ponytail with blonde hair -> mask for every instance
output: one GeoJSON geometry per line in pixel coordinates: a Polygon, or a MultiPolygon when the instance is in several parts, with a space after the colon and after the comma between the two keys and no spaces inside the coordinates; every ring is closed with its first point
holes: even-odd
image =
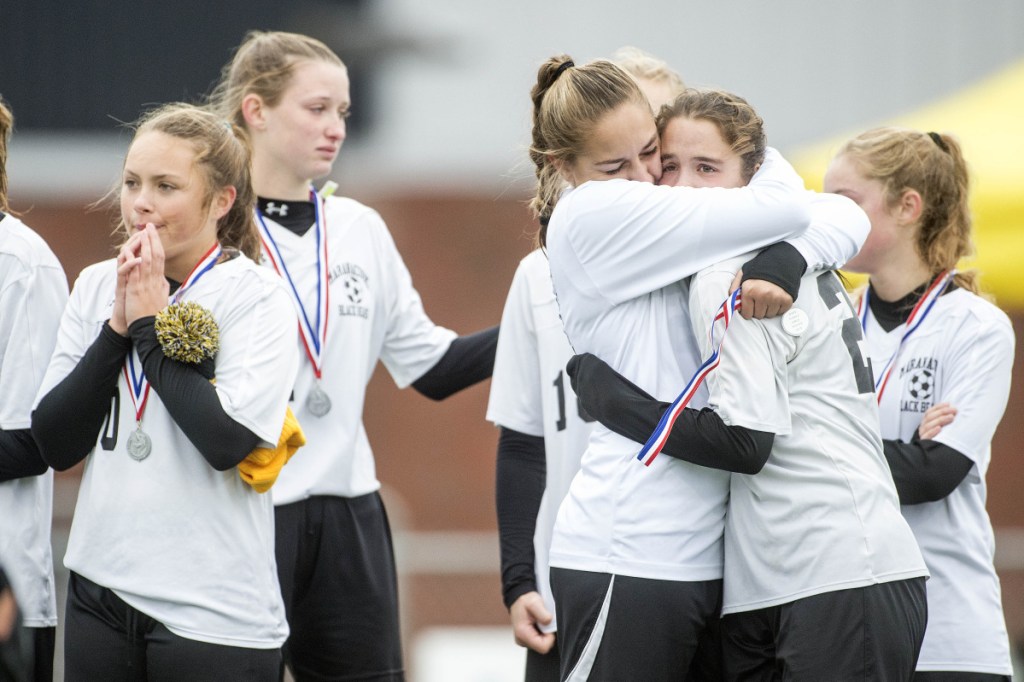
{"type": "MultiPolygon", "coordinates": [[[[251,178],[251,147],[245,130],[205,108],[183,103],[174,103],[161,106],[143,115],[135,125],[135,138],[146,132],[155,131],[189,142],[195,150],[195,164],[206,186],[203,206],[208,207],[217,192],[227,187],[233,187],[236,192],[235,200],[227,213],[217,221],[217,238],[222,246],[236,249],[254,261],[259,262],[261,246],[254,216],[255,195],[251,178]]],[[[130,228],[122,223],[122,228],[126,235],[130,235],[130,228]]]]}
{"type": "MultiPolygon", "coordinates": [[[[921,195],[922,205],[916,250],[933,275],[954,268],[961,259],[973,254],[972,221],[968,202],[969,172],[958,141],[949,135],[892,127],[881,127],[864,132],[845,143],[836,155],[848,157],[866,178],[876,180],[882,184],[884,197],[890,208],[897,206],[906,191],[913,190],[921,195]]],[[[977,271],[957,272],[955,285],[978,294],[977,271]]]]}
{"type": "Polygon", "coordinates": [[[536,193],[529,205],[541,225],[537,238],[540,246],[545,246],[547,222],[566,184],[553,161],[571,164],[583,151],[586,141],[601,118],[620,104],[631,102],[649,106],[646,98],[634,79],[620,67],[609,61],[599,60],[577,67],[570,56],[563,54],[548,59],[539,68],[535,85],[531,90],[533,110],[532,142],[529,151],[537,179],[536,193]]]}
{"type": "Polygon", "coordinates": [[[279,103],[292,78],[296,65],[306,61],[321,61],[346,68],[341,59],[321,41],[302,34],[277,31],[251,31],[246,36],[231,60],[224,67],[219,81],[210,96],[210,104],[220,116],[234,122],[238,127],[246,126],[241,103],[248,94],[257,94],[267,106],[274,107],[279,103]]]}

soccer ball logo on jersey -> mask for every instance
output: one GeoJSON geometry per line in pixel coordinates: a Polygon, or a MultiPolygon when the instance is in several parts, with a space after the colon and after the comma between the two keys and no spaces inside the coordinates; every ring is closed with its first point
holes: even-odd
{"type": "Polygon", "coordinates": [[[938,361],[935,357],[912,358],[900,368],[900,372],[903,388],[903,395],[901,401],[901,412],[908,412],[923,413],[934,404],[935,383],[938,361]]]}
{"type": "Polygon", "coordinates": [[[333,265],[328,277],[328,281],[336,295],[341,294],[337,304],[338,314],[344,316],[355,316],[368,319],[369,309],[364,303],[369,297],[368,276],[358,265],[351,263],[333,265]],[[340,282],[338,286],[334,286],[336,281],[340,282]]]}

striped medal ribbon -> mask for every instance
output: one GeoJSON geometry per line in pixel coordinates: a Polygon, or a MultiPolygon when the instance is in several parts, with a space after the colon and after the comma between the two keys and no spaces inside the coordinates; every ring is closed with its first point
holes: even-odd
{"type": "Polygon", "coordinates": [[[690,401],[705,378],[719,365],[722,347],[729,324],[741,303],[741,292],[738,287],[720,306],[713,320],[709,334],[709,345],[714,349],[712,355],[708,357],[689,381],[684,389],[662,416],[655,430],[646,442],[636,458],[646,466],[650,466],[666,443],[676,420],[690,401]],[[723,322],[721,337],[715,346],[715,329],[719,321],[723,322]]]}
{"type": "Polygon", "coordinates": [[[314,226],[317,252],[316,310],[314,319],[304,304],[282,254],[259,209],[255,209],[263,250],[274,269],[289,284],[287,288],[299,317],[298,326],[300,337],[316,378],[316,383],[307,399],[307,406],[315,416],[324,416],[331,408],[330,398],[321,386],[322,372],[322,358],[326,343],[329,314],[329,293],[328,280],[329,266],[325,217],[326,197],[331,193],[326,190],[320,197],[311,186],[310,197],[315,209],[315,222],[314,226]]]}
{"type": "MultiPolygon", "coordinates": [[[[875,384],[877,400],[880,403],[900,352],[905,342],[923,322],[931,311],[935,303],[948,287],[957,272],[954,268],[939,274],[932,282],[922,297],[915,305],[906,321],[906,328],[895,350],[884,367],[875,384]]],[[[869,310],[869,287],[865,289],[858,306],[858,315],[863,331],[866,335],[869,310]]]]}

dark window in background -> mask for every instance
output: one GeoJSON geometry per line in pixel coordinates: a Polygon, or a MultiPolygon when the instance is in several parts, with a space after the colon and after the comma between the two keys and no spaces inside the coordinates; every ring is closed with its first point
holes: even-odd
{"type": "Polygon", "coordinates": [[[12,106],[19,131],[65,130],[83,132],[106,132],[116,130],[120,122],[131,122],[152,106],[170,101],[197,102],[214,84],[222,68],[249,29],[300,31],[326,42],[347,63],[352,84],[353,114],[349,121],[349,135],[360,133],[370,118],[373,73],[359,53],[345,53],[344,36],[366,34],[365,0],[248,0],[244,2],[209,0],[135,0],[129,3],[106,0],[0,0],[0,94],[12,106]]]}

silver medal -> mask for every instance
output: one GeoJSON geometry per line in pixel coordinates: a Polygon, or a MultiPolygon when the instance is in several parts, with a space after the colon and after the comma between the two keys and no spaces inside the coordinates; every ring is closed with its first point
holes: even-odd
{"type": "Polygon", "coordinates": [[[130,457],[137,461],[141,461],[145,459],[150,455],[152,448],[152,442],[149,436],[139,428],[138,428],[129,435],[126,446],[127,451],[130,457]]]}
{"type": "Polygon", "coordinates": [[[310,413],[317,417],[323,417],[331,410],[332,404],[329,397],[318,383],[308,395],[306,405],[310,413]]]}

